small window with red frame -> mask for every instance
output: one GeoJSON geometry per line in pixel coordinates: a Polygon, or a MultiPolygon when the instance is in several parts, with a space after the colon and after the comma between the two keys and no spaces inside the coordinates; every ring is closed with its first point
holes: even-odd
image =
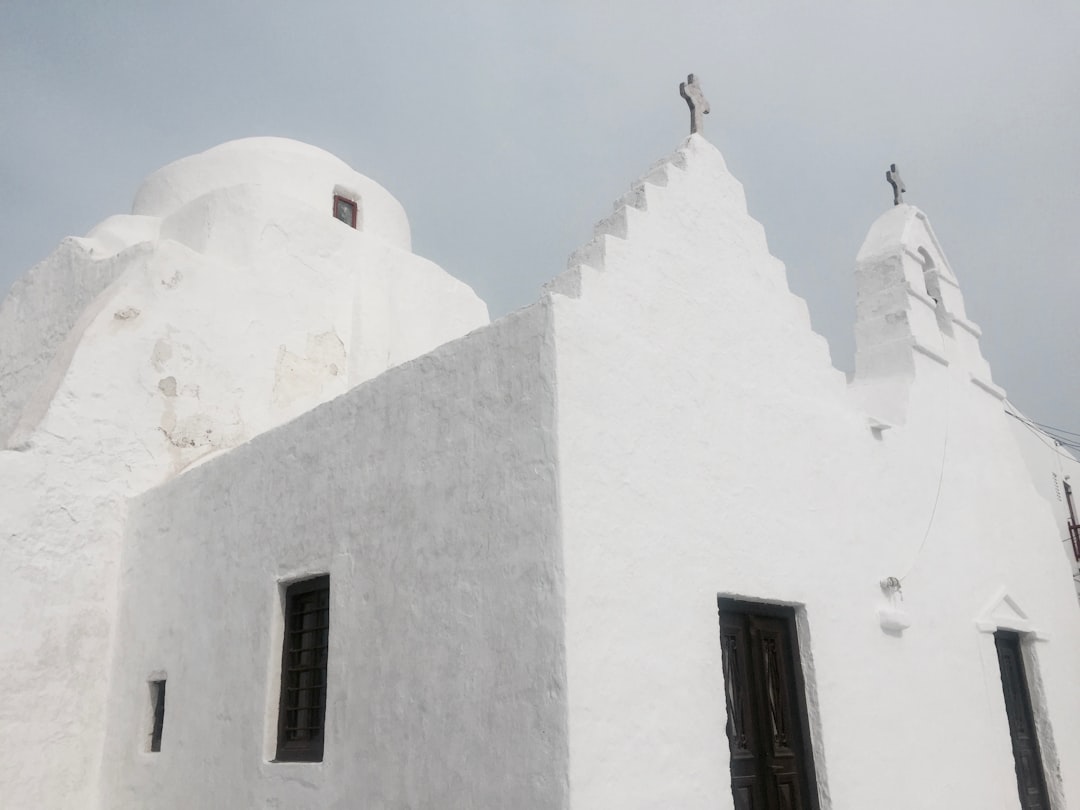
{"type": "Polygon", "coordinates": [[[357,202],[340,195],[335,195],[334,199],[333,214],[335,218],[343,222],[353,228],[356,228],[357,220],[357,202]]]}

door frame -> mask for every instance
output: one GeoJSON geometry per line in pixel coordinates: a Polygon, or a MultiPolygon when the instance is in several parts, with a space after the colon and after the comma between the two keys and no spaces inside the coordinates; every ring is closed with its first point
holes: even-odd
{"type": "MultiPolygon", "coordinates": [[[[800,753],[805,764],[803,771],[803,786],[808,802],[807,810],[820,810],[821,806],[817,770],[814,754],[814,739],[817,731],[811,725],[808,710],[806,680],[802,660],[802,649],[804,638],[799,628],[800,613],[805,620],[805,607],[801,605],[755,601],[748,599],[717,594],[718,623],[717,627],[718,641],[720,637],[720,618],[725,613],[747,613],[782,620],[786,625],[791,650],[794,674],[795,708],[798,722],[802,723],[801,748],[800,753]]],[[[729,763],[729,781],[731,776],[729,763]]]]}
{"type": "Polygon", "coordinates": [[[1002,629],[994,634],[995,650],[1003,693],[1003,704],[1006,716],[1017,786],[1022,807],[1026,806],[1021,783],[1020,763],[1017,759],[1017,742],[1013,732],[1013,724],[1009,714],[1009,697],[1004,688],[1006,679],[1002,666],[1002,647],[1006,647],[1015,654],[1019,693],[1018,699],[1019,705],[1012,707],[1024,713],[1030,731],[1042,794],[1048,810],[1054,806],[1047,771],[1039,719],[1034,703],[1032,685],[1024,642],[1024,635],[1014,630],[1002,629]]]}
{"type": "MultiPolygon", "coordinates": [[[[985,686],[989,694],[999,696],[1001,713],[1000,717],[1008,733],[1007,718],[1003,700],[1001,677],[994,635],[999,631],[1013,632],[1018,636],[1026,684],[1032,705],[1043,773],[1051,807],[1062,807],[1064,800],[1064,788],[1060,771],[1060,758],[1047,705],[1038,651],[1038,645],[1050,641],[1051,636],[1042,623],[1030,615],[1010,589],[1002,585],[989,600],[974,620],[980,639],[979,651],[985,686]]],[[[1014,764],[1011,742],[1011,735],[1007,735],[1009,763],[1014,764]]],[[[1010,773],[1009,781],[1015,786],[1015,774],[1010,773]]]]}

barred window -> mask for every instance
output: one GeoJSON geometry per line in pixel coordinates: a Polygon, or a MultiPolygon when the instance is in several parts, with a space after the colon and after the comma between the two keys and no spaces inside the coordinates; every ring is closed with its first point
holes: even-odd
{"type": "Polygon", "coordinates": [[[329,575],[290,584],[286,591],[282,672],[276,761],[323,761],[327,676],[329,610],[329,575]]]}

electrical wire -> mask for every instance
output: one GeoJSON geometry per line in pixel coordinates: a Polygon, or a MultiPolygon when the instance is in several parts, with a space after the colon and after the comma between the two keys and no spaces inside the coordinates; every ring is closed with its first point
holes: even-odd
{"type": "MultiPolygon", "coordinates": [[[[1040,429],[1035,423],[1025,417],[1006,408],[1004,412],[1023,424],[1047,447],[1057,455],[1074,463],[1080,462],[1076,457],[1069,453],[1060,451],[1057,446],[1049,444],[1045,439],[1048,435],[1045,431],[1040,429]]],[[[1006,400],[1008,405],[1014,408],[1016,407],[1006,400]]]]}
{"type": "Polygon", "coordinates": [[[1080,433],[1039,423],[1032,420],[1032,424],[1036,425],[1042,429],[1048,431],[1063,434],[1067,434],[1078,437],[1080,440],[1080,433]]]}
{"type": "MultiPolygon", "coordinates": [[[[897,578],[902,582],[913,570],[928,540],[933,524],[942,493],[948,446],[950,410],[947,405],[946,410],[945,432],[943,440],[941,464],[936,491],[927,526],[924,535],[908,569],[905,574],[897,578]]],[[[1043,427],[1006,407],[1003,412],[1019,421],[1035,434],[1040,441],[1058,456],[1065,458],[1074,463],[1080,463],[1080,460],[1068,453],[1063,452],[1056,446],[1047,443],[1045,439],[1048,435],[1043,427]]],[[[1068,442],[1060,443],[1080,450],[1080,445],[1074,445],[1068,442]]],[[[1006,399],[1006,404],[1015,410],[1015,406],[1006,399]]],[[[1061,542],[1068,542],[1071,538],[1066,537],[1061,542]]]]}
{"type": "MultiPolygon", "coordinates": [[[[1044,437],[1051,438],[1057,441],[1061,438],[1048,433],[1049,428],[1011,411],[1007,407],[1004,412],[1022,423],[1026,427],[1047,447],[1058,457],[1057,462],[1059,473],[1062,477],[1067,478],[1062,467],[1060,458],[1063,457],[1074,463],[1080,462],[1080,460],[1070,454],[1058,450],[1057,446],[1051,445],[1046,442],[1044,437]]],[[[1080,446],[1069,442],[1058,442],[1062,444],[1080,450],[1080,446]]],[[[1062,544],[1071,542],[1073,538],[1069,535],[1061,540],[1062,544]]],[[[1073,580],[1080,583],[1080,573],[1074,573],[1073,580]]],[[[1006,401],[1007,405],[1015,409],[1011,402],[1006,401]]],[[[1062,431],[1068,433],[1071,431],[1062,431]]]]}
{"type": "Polygon", "coordinates": [[[1060,430],[1058,429],[1049,427],[1033,421],[1030,424],[1037,426],[1040,430],[1059,444],[1067,446],[1074,449],[1080,448],[1080,435],[1070,437],[1063,434],[1069,434],[1069,431],[1054,432],[1060,430]]]}
{"type": "Polygon", "coordinates": [[[945,427],[939,476],[935,496],[926,529],[924,535],[907,571],[898,578],[901,583],[912,572],[926,544],[931,531],[938,507],[943,486],[949,435],[951,402],[947,399],[945,413],[945,427]]]}

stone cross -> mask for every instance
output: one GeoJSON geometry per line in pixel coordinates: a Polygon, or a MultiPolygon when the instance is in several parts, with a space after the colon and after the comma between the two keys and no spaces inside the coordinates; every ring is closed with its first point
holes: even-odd
{"type": "Polygon", "coordinates": [[[703,130],[703,122],[702,115],[710,112],[709,104],[705,98],[694,74],[689,74],[686,82],[680,83],[680,94],[687,102],[691,115],[691,134],[698,133],[703,130]]]}
{"type": "Polygon", "coordinates": [[[907,191],[898,172],[895,164],[891,164],[889,171],[886,172],[886,179],[893,188],[894,196],[894,205],[899,205],[903,202],[902,193],[907,191]]]}

